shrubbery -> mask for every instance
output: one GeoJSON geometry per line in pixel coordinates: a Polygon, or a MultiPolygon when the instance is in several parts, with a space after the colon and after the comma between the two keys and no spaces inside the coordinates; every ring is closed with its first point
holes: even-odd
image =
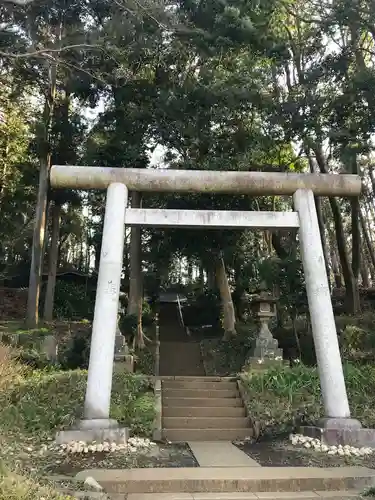
{"type": "MultiPolygon", "coordinates": [[[[273,434],[280,434],[292,431],[302,423],[309,424],[314,423],[324,415],[321,398],[321,392],[318,373],[317,369],[301,365],[291,368],[286,367],[272,369],[262,372],[246,374],[242,377],[249,399],[249,408],[251,416],[260,424],[261,435],[273,434]]],[[[375,395],[373,389],[375,385],[375,368],[371,365],[358,366],[347,363],[344,368],[349,400],[353,418],[358,418],[365,427],[373,428],[375,424],[375,395]]]]}
{"type": "Polygon", "coordinates": [[[53,500],[66,500],[73,499],[73,497],[67,495],[63,495],[48,487],[42,486],[32,479],[23,477],[19,475],[12,473],[5,468],[2,468],[0,463],[0,500],[32,500],[36,499],[53,500]]]}
{"type": "MultiPolygon", "coordinates": [[[[87,377],[87,373],[79,370],[60,372],[29,371],[26,377],[21,377],[23,367],[13,360],[9,363],[12,368],[7,370],[7,382],[1,382],[8,389],[0,391],[0,428],[4,433],[11,432],[16,432],[22,435],[32,435],[36,432],[40,438],[48,436],[57,428],[70,427],[76,419],[81,417],[87,377]]],[[[140,375],[124,374],[116,373],[113,378],[112,405],[111,410],[114,418],[118,418],[136,434],[150,435],[153,418],[153,396],[148,379],[140,375]]]]}
{"type": "Polygon", "coordinates": [[[54,301],[54,313],[56,318],[63,319],[67,319],[71,320],[78,319],[92,319],[95,305],[95,297],[96,291],[81,284],[69,283],[61,281],[57,281],[56,285],[54,301]]]}
{"type": "MultiPolygon", "coordinates": [[[[23,451],[26,444],[32,443],[34,449],[53,437],[57,429],[70,427],[76,419],[82,417],[83,404],[87,378],[87,372],[80,370],[71,371],[43,370],[33,370],[20,362],[19,352],[0,344],[0,500],[30,500],[44,498],[48,500],[62,500],[69,497],[60,495],[50,488],[40,486],[36,480],[23,477],[22,462],[17,454],[23,451]],[[20,476],[5,470],[5,466],[20,471],[20,476]],[[11,448],[12,453],[1,452],[11,448]],[[1,456],[7,463],[1,462],[1,456]]],[[[131,433],[147,437],[151,437],[155,412],[154,407],[154,397],[149,378],[139,375],[114,373],[110,416],[130,428],[131,433]]]]}
{"type": "Polygon", "coordinates": [[[257,328],[254,322],[246,324],[240,324],[236,325],[237,335],[228,340],[217,339],[205,339],[201,342],[201,346],[206,367],[208,371],[207,375],[217,375],[224,376],[235,375],[241,371],[246,359],[254,345],[257,332],[257,328]]]}
{"type": "Polygon", "coordinates": [[[63,369],[73,370],[79,368],[84,369],[88,369],[92,332],[91,328],[84,328],[74,331],[71,335],[67,337],[65,342],[61,342],[60,345],[58,355],[58,363],[61,367],[63,369]]]}
{"type": "MultiPolygon", "coordinates": [[[[137,331],[137,324],[138,322],[136,314],[122,314],[120,318],[119,325],[122,334],[128,338],[133,338],[137,331]]],[[[154,322],[154,314],[149,304],[145,300],[142,305],[142,327],[146,328],[151,326],[154,322]]]]}
{"type": "Polygon", "coordinates": [[[220,329],[221,307],[220,298],[218,292],[208,290],[203,293],[200,293],[193,297],[195,301],[183,307],[183,312],[185,325],[190,327],[206,325],[211,325],[220,329]]]}

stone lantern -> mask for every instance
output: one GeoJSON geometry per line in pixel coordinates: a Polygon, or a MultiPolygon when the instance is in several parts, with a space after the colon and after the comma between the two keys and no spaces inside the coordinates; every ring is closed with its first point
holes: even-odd
{"type": "Polygon", "coordinates": [[[124,312],[124,310],[121,299],[125,296],[126,293],[120,292],[120,297],[118,309],[117,325],[116,332],[115,342],[114,363],[114,369],[117,373],[119,371],[134,372],[134,357],[129,353],[129,349],[125,338],[122,334],[119,327],[119,321],[120,317],[124,312]]]}
{"type": "Polygon", "coordinates": [[[260,286],[257,295],[251,301],[251,308],[254,315],[258,321],[258,335],[256,339],[255,347],[252,352],[246,363],[247,367],[256,368],[266,368],[271,365],[282,364],[283,360],[283,352],[278,346],[278,342],[273,336],[269,328],[269,323],[270,319],[276,316],[276,304],[277,300],[267,289],[266,285],[263,281],[260,286]]]}

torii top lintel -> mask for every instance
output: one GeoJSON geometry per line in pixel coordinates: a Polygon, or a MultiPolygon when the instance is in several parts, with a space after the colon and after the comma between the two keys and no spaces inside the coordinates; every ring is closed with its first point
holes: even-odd
{"type": "Polygon", "coordinates": [[[283,173],[231,171],[208,171],[159,169],[153,168],[141,169],[82,166],[52,166],[50,174],[50,183],[53,188],[90,189],[105,189],[112,183],[123,183],[131,190],[143,192],[161,192],[243,194],[262,196],[273,195],[292,195],[299,189],[311,189],[315,195],[324,196],[346,196],[351,197],[360,195],[362,190],[362,181],[358,175],[350,174],[283,173]]]}

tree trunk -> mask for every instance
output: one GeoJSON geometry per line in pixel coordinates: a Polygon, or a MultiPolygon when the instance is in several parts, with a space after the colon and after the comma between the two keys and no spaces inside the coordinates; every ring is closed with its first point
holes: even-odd
{"type": "Polygon", "coordinates": [[[367,289],[370,288],[369,270],[368,268],[366,256],[363,248],[362,246],[361,270],[362,286],[367,289]]]}
{"type": "Polygon", "coordinates": [[[193,263],[188,258],[187,267],[187,279],[188,283],[186,284],[191,285],[193,282],[193,263]]]}
{"type": "Polygon", "coordinates": [[[348,251],[345,243],[346,238],[339,206],[337,200],[334,198],[330,198],[330,203],[334,221],[336,233],[337,246],[344,278],[346,289],[346,305],[349,313],[356,314],[360,312],[360,302],[358,286],[358,282],[349,263],[348,251]]]}
{"type": "Polygon", "coordinates": [[[342,277],[339,264],[336,253],[335,242],[336,241],[332,240],[331,248],[330,251],[332,268],[333,276],[334,274],[335,285],[338,289],[343,287],[342,277]]]}
{"type": "MultiPolygon", "coordinates": [[[[330,271],[329,260],[329,254],[327,242],[326,237],[324,214],[322,208],[322,201],[321,197],[315,196],[314,197],[317,214],[319,228],[325,263],[326,270],[328,282],[331,289],[330,271]]],[[[311,173],[318,173],[318,168],[308,151],[308,159],[311,173]]]]}
{"type": "Polygon", "coordinates": [[[359,199],[357,197],[351,201],[351,214],[352,236],[352,269],[354,277],[358,283],[361,264],[361,242],[359,213],[360,211],[359,199]]]}
{"type": "Polygon", "coordinates": [[[370,164],[369,167],[369,175],[370,177],[373,194],[373,197],[375,197],[375,182],[374,169],[373,165],[370,164]]]}
{"type": "MultiPolygon", "coordinates": [[[[346,242],[346,237],[340,208],[337,199],[331,197],[329,200],[332,212],[336,235],[337,245],[340,260],[346,288],[346,304],[347,312],[356,314],[360,312],[360,302],[358,284],[349,261],[349,257],[346,242]]],[[[315,146],[314,151],[321,173],[327,174],[328,172],[322,150],[320,146],[315,146]]]]}
{"type": "Polygon", "coordinates": [[[317,214],[321,240],[322,245],[325,264],[328,281],[330,288],[331,286],[329,261],[328,245],[327,244],[325,230],[325,223],[322,210],[321,203],[321,197],[315,197],[315,202],[317,214]]]}
{"type": "Polygon", "coordinates": [[[226,270],[224,260],[222,256],[217,259],[216,268],[216,273],[217,285],[220,292],[221,301],[222,307],[223,317],[224,339],[227,340],[236,334],[236,330],[235,326],[236,322],[235,316],[235,312],[230,289],[226,270]]]}
{"type": "MultiPolygon", "coordinates": [[[[358,285],[361,263],[361,239],[359,215],[360,208],[359,197],[355,197],[350,200],[351,206],[351,218],[352,240],[352,262],[351,264],[354,277],[358,285]]],[[[356,154],[349,148],[344,148],[342,152],[342,160],[345,165],[348,172],[358,175],[359,173],[357,158],[356,154]]]]}
{"type": "Polygon", "coordinates": [[[40,169],[38,195],[36,211],[36,217],[33,236],[31,264],[29,281],[26,324],[29,329],[36,328],[39,321],[39,301],[43,263],[43,252],[45,239],[48,184],[49,163],[49,159],[40,162],[40,169]]]}
{"type": "MultiPolygon", "coordinates": [[[[145,346],[142,326],[142,307],[143,303],[142,290],[142,270],[141,247],[141,228],[138,226],[131,228],[130,251],[130,268],[129,291],[129,298],[127,314],[134,315],[137,317],[137,328],[136,343],[138,347],[142,349],[145,346]]],[[[131,198],[131,204],[132,208],[141,208],[141,193],[133,191],[131,198]]]]}
{"type": "Polygon", "coordinates": [[[52,211],[52,221],[51,244],[49,254],[48,277],[44,308],[44,319],[47,321],[52,321],[53,319],[54,295],[55,291],[58,256],[61,210],[61,205],[55,202],[52,211]]]}
{"type": "Polygon", "coordinates": [[[46,217],[48,196],[49,180],[49,172],[51,159],[50,146],[50,129],[52,121],[56,94],[56,76],[57,70],[56,63],[51,63],[49,67],[49,83],[48,94],[45,100],[43,114],[43,134],[40,141],[40,165],[38,195],[37,202],[35,223],[33,237],[31,263],[29,282],[26,323],[27,327],[31,329],[37,327],[39,320],[39,300],[43,266],[43,253],[45,241],[46,225],[46,217]]]}
{"type": "Polygon", "coordinates": [[[364,252],[366,256],[366,260],[370,275],[372,284],[375,284],[375,269],[373,265],[371,264],[371,260],[367,247],[363,247],[364,252]]]}
{"type": "Polygon", "coordinates": [[[358,213],[362,230],[363,235],[366,242],[366,244],[371,261],[373,267],[375,270],[375,254],[374,250],[367,228],[363,214],[361,210],[360,209],[358,213]]]}
{"type": "Polygon", "coordinates": [[[205,283],[204,272],[204,268],[202,263],[200,263],[199,268],[199,279],[200,287],[202,294],[204,291],[205,283]]]}
{"type": "Polygon", "coordinates": [[[209,290],[214,290],[215,288],[215,272],[213,269],[207,268],[206,273],[207,271],[207,286],[209,290]]]}

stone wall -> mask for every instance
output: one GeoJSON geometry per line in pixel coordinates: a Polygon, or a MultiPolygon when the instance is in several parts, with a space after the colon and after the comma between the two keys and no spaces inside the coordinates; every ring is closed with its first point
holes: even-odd
{"type": "Polygon", "coordinates": [[[0,288],[0,316],[1,320],[22,320],[25,318],[27,305],[27,295],[28,291],[27,289],[5,288],[0,288]]]}

